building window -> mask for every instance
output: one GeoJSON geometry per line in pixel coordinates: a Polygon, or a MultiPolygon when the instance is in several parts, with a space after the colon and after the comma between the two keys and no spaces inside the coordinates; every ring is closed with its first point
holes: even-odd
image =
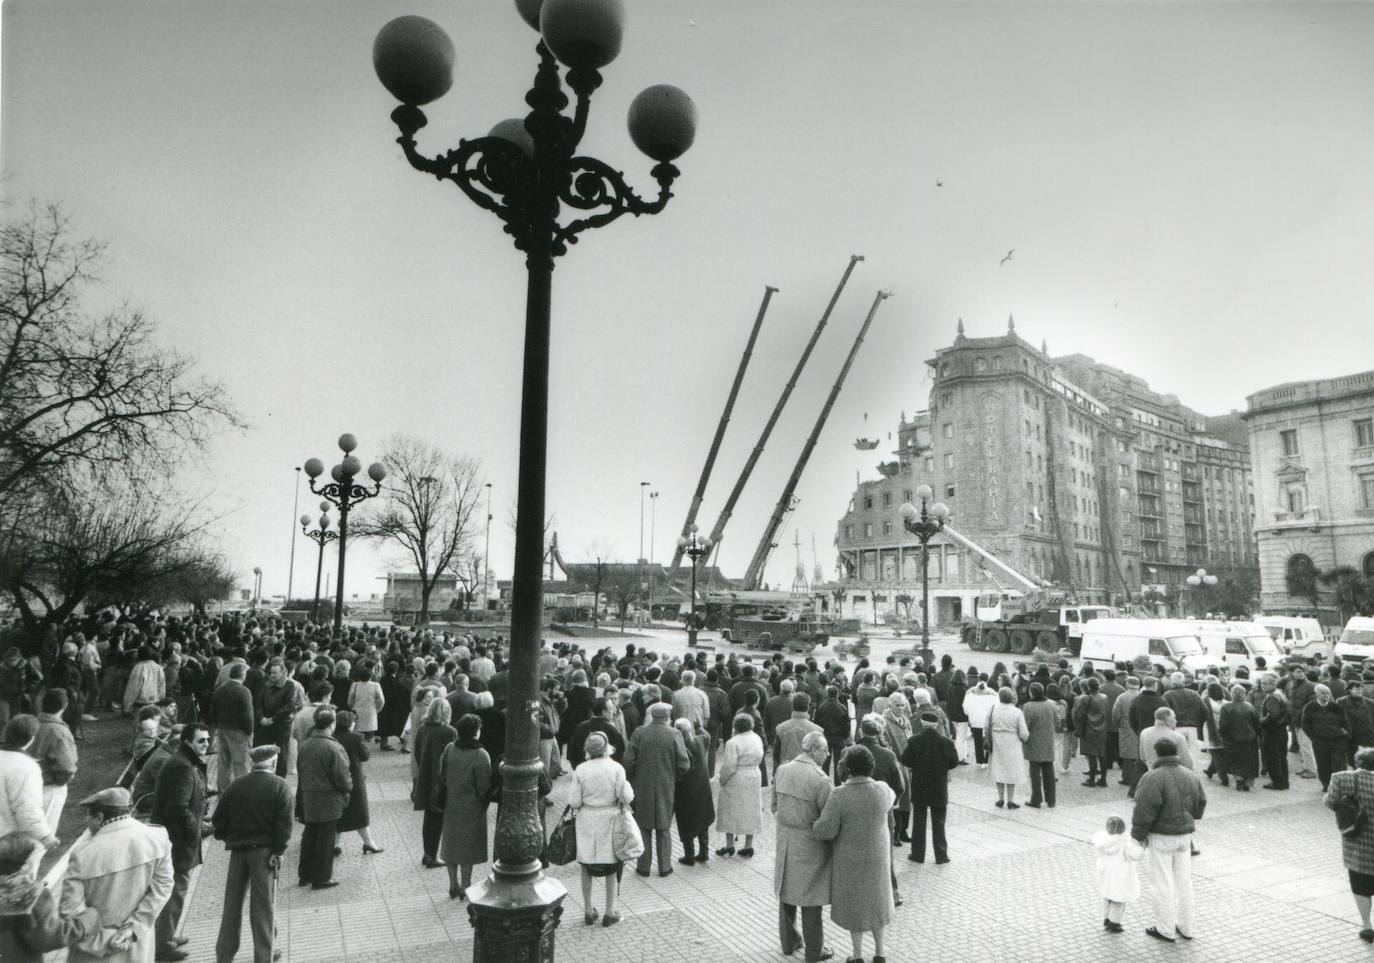
{"type": "Polygon", "coordinates": [[[941,400],[942,406],[951,406],[953,402],[953,392],[947,391],[942,393],[941,400]]]}
{"type": "Polygon", "coordinates": [[[884,521],[882,524],[882,531],[884,535],[890,535],[892,532],[892,525],[891,521],[884,521]]]}
{"type": "Polygon", "coordinates": [[[951,483],[946,485],[945,490],[945,496],[952,499],[955,495],[955,485],[951,483]]]}
{"type": "Polygon", "coordinates": [[[953,469],[954,465],[954,457],[953,453],[946,453],[944,456],[944,467],[947,469],[953,469]]]}
{"type": "Polygon", "coordinates": [[[892,500],[891,492],[883,492],[881,499],[881,503],[883,507],[890,507],[892,500]]]}
{"type": "Polygon", "coordinates": [[[1294,456],[1299,455],[1297,429],[1280,430],[1279,436],[1280,440],[1281,454],[1284,456],[1294,456]]]}
{"type": "Polygon", "coordinates": [[[911,503],[913,500],[913,491],[909,489],[903,490],[903,499],[904,503],[911,503]]]}
{"type": "Polygon", "coordinates": [[[932,473],[934,468],[934,460],[933,456],[927,456],[924,461],[924,468],[926,473],[932,473]]]}
{"type": "Polygon", "coordinates": [[[1374,552],[1369,552],[1364,557],[1362,563],[1362,572],[1366,578],[1374,579],[1374,552]]]}
{"type": "Polygon", "coordinates": [[[1357,448],[1374,447],[1374,419],[1366,418],[1354,421],[1355,443],[1357,448]]]}
{"type": "Polygon", "coordinates": [[[940,376],[945,377],[949,375],[949,362],[945,362],[940,364],[940,376]]]}
{"type": "Polygon", "coordinates": [[[1365,509],[1374,509],[1374,474],[1360,476],[1358,480],[1359,484],[1360,502],[1361,507],[1365,509]]]}
{"type": "Polygon", "coordinates": [[[1001,371],[1003,367],[1003,361],[1000,356],[996,356],[993,360],[993,371],[1001,371]]]}
{"type": "Polygon", "coordinates": [[[1305,491],[1302,483],[1293,482],[1287,485],[1284,492],[1284,504],[1288,512],[1295,515],[1301,514],[1305,508],[1305,491]]]}
{"type": "Polygon", "coordinates": [[[945,439],[952,439],[954,436],[953,423],[943,423],[942,428],[942,434],[945,439]]]}
{"type": "Polygon", "coordinates": [[[844,528],[845,539],[853,539],[853,525],[846,525],[844,528]]]}
{"type": "Polygon", "coordinates": [[[975,371],[980,372],[985,372],[987,369],[987,362],[986,358],[980,357],[975,360],[975,371]]]}
{"type": "Polygon", "coordinates": [[[864,523],[864,531],[863,533],[865,538],[871,538],[873,534],[873,528],[872,523],[864,523]]]}

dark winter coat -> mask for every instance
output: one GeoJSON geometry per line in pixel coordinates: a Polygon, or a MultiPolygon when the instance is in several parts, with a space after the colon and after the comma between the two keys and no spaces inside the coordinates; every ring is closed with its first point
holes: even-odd
{"type": "Polygon", "coordinates": [[[707,769],[707,741],[709,737],[704,734],[685,740],[690,759],[690,768],[678,779],[675,801],[675,816],[679,837],[685,840],[704,834],[715,821],[715,813],[710,780],[707,769]]]}
{"type": "Polygon", "coordinates": [[[151,822],[164,827],[171,842],[174,872],[188,872],[202,862],[202,827],[206,812],[206,764],[189,746],[181,745],[162,767],[155,786],[151,822]]]}
{"type": "Polygon", "coordinates": [[[909,739],[901,757],[901,762],[911,773],[911,802],[939,808],[948,804],[948,772],[958,766],[958,754],[954,742],[934,728],[924,727],[909,739]]]}
{"type": "Polygon", "coordinates": [[[300,747],[297,758],[299,806],[305,824],[336,822],[344,812],[353,788],[347,752],[336,739],[317,730],[300,747]]]}

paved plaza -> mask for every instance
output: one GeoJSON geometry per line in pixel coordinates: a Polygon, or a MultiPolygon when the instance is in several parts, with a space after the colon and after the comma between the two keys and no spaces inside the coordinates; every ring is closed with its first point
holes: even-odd
{"type": "MultiPolygon", "coordinates": [[[[1148,885],[1142,871],[1143,900],[1127,909],[1125,934],[1104,934],[1088,838],[1114,813],[1129,819],[1130,805],[1113,772],[1110,789],[1083,789],[1077,760],[1054,810],[998,811],[987,774],[970,765],[955,770],[949,814],[950,865],[911,864],[905,848],[895,851],[899,885],[904,901],[888,931],[887,959],[909,961],[936,953],[949,960],[1085,961],[1174,959],[1276,961],[1374,958],[1374,950],[1360,942],[1332,815],[1322,804],[1316,780],[1295,780],[1292,791],[1241,793],[1208,782],[1209,805],[1196,838],[1202,855],[1194,861],[1199,924],[1193,944],[1164,945],[1143,935],[1150,922],[1148,885]]],[[[453,963],[471,958],[472,935],[465,904],[448,898],[446,871],[420,868],[420,818],[409,802],[409,755],[377,752],[367,765],[374,837],[387,852],[363,858],[357,834],[343,836],[335,890],[315,891],[296,887],[299,825],[284,863],[278,899],[279,943],[290,963],[330,960],[453,963]]],[[[671,877],[642,879],[627,869],[621,892],[622,923],[610,929],[584,926],[576,865],[549,870],[569,888],[556,944],[562,960],[780,960],[772,886],[773,836],[769,819],[751,860],[712,858],[707,867],[676,865],[671,877]]],[[[209,841],[183,926],[194,961],[212,960],[227,861],[221,844],[209,841]]],[[[847,934],[828,922],[827,941],[842,961],[850,948],[847,934]]],[[[570,777],[556,783],[550,820],[560,812],[570,777]]],[[[252,958],[247,942],[238,959],[252,958]]]]}

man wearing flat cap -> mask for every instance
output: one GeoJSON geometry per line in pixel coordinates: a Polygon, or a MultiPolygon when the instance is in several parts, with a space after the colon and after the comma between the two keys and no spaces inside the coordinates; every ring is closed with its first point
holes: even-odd
{"type": "Polygon", "coordinates": [[[636,867],[637,875],[648,877],[656,847],[660,877],[672,874],[670,831],[677,780],[691,769],[691,758],[681,735],[671,724],[672,705],[662,702],[653,702],[649,706],[650,723],[639,727],[629,741],[625,752],[624,767],[635,793],[633,808],[636,823],[640,828],[645,847],[636,867]]]}
{"type": "Polygon", "coordinates": [[[154,924],[173,889],[171,843],[164,828],[144,824],[132,818],[129,791],[110,787],[80,801],[91,836],[73,846],[61,889],[59,912],[66,918],[79,916],[89,907],[99,914],[102,931],[70,948],[67,959],[72,963],[152,963],[155,951],[154,924]]]}
{"type": "Polygon", "coordinates": [[[232,963],[239,948],[244,898],[251,892],[249,917],[254,947],[254,963],[269,963],[280,956],[274,951],[275,889],[281,860],[292,833],[292,800],[286,781],[274,773],[279,751],[275,745],[262,745],[249,750],[251,772],[233,781],[223,792],[212,819],[216,838],[225,843],[229,858],[221,923],[215,950],[217,963],[232,963]]]}
{"type": "Polygon", "coordinates": [[[899,761],[910,771],[910,793],[912,814],[910,862],[924,863],[926,853],[926,826],[928,813],[936,864],[946,864],[950,861],[945,830],[948,796],[949,772],[958,766],[958,753],[954,742],[941,732],[939,713],[927,706],[918,717],[920,728],[907,742],[899,761]]]}

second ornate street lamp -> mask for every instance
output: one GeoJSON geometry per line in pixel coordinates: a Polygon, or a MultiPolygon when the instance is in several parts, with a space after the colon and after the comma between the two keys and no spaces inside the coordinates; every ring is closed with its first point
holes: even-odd
{"type": "Polygon", "coordinates": [[[919,510],[910,502],[904,503],[900,509],[905,529],[917,537],[921,545],[922,587],[922,659],[928,663],[932,658],[929,640],[929,626],[930,622],[928,580],[928,543],[933,536],[942,531],[951,511],[943,502],[928,504],[934,493],[929,485],[921,484],[915,493],[920,503],[919,510]]]}
{"type": "Polygon", "coordinates": [[[358,444],[354,435],[346,433],[339,437],[338,444],[345,457],[330,470],[333,482],[317,489],[315,481],[325,470],[319,458],[310,458],[304,465],[311,490],[339,508],[338,555],[338,574],[336,590],[336,605],[333,622],[333,633],[337,638],[342,634],[345,564],[348,514],[358,502],[379,494],[386,471],[382,463],[374,462],[367,468],[367,475],[375,483],[371,490],[354,483],[354,479],[362,470],[361,460],[352,454],[358,444]]]}
{"type": "Polygon", "coordinates": [[[698,539],[697,527],[694,523],[690,529],[690,538],[680,537],[677,541],[678,546],[691,560],[691,606],[688,624],[688,644],[690,648],[696,645],[698,628],[696,609],[697,594],[696,589],[697,568],[700,559],[709,555],[716,544],[708,537],[698,539]]]}
{"type": "Polygon", "coordinates": [[[319,621],[319,608],[324,546],[329,542],[338,539],[338,534],[330,530],[331,520],[328,514],[330,503],[323,500],[320,504],[322,514],[318,520],[318,528],[313,531],[308,529],[311,520],[309,515],[300,515],[301,531],[309,538],[317,542],[319,547],[316,579],[311,621],[317,625],[319,621]]]}
{"type": "Polygon", "coordinates": [[[505,755],[501,768],[503,796],[495,831],[493,876],[467,889],[476,961],[553,960],[554,936],[567,890],[542,872],[540,857],[544,844],[537,790],[539,774],[537,660],[542,637],[545,500],[552,271],[556,260],[583,231],[608,224],[625,214],[653,214],[665,209],[678,170],[670,163],[691,147],[696,109],[684,92],[667,85],[649,87],[629,107],[629,134],[638,148],[657,162],[650,173],[660,186],[656,200],[641,200],[612,165],[575,153],[586,128],[591,96],[601,83],[600,71],[620,53],[624,17],[624,0],[515,0],[518,13],[541,34],[535,80],[525,99],[531,111],[524,117],[500,121],[488,136],[459,140],[458,146],[432,158],[419,154],[414,135],[428,123],[421,109],[451,88],[455,46],[440,27],[426,18],[405,15],[386,24],[376,38],[372,57],[380,81],[402,104],[390,114],[401,133],[397,141],[414,169],[454,183],[472,202],[496,215],[527,262],[527,290],[505,755]],[[570,117],[563,112],[570,103],[563,80],[577,97],[570,117]],[[565,205],[579,215],[559,220],[565,205]]]}
{"type": "Polygon", "coordinates": [[[260,567],[255,566],[252,570],[255,578],[253,594],[253,608],[255,610],[261,607],[261,593],[262,571],[260,567]]]}
{"type": "Polygon", "coordinates": [[[1216,576],[1208,574],[1205,568],[1198,568],[1196,572],[1186,578],[1186,584],[1196,590],[1194,595],[1198,610],[1197,618],[1204,618],[1205,614],[1200,589],[1204,586],[1208,587],[1215,586],[1218,580],[1216,576]]]}

